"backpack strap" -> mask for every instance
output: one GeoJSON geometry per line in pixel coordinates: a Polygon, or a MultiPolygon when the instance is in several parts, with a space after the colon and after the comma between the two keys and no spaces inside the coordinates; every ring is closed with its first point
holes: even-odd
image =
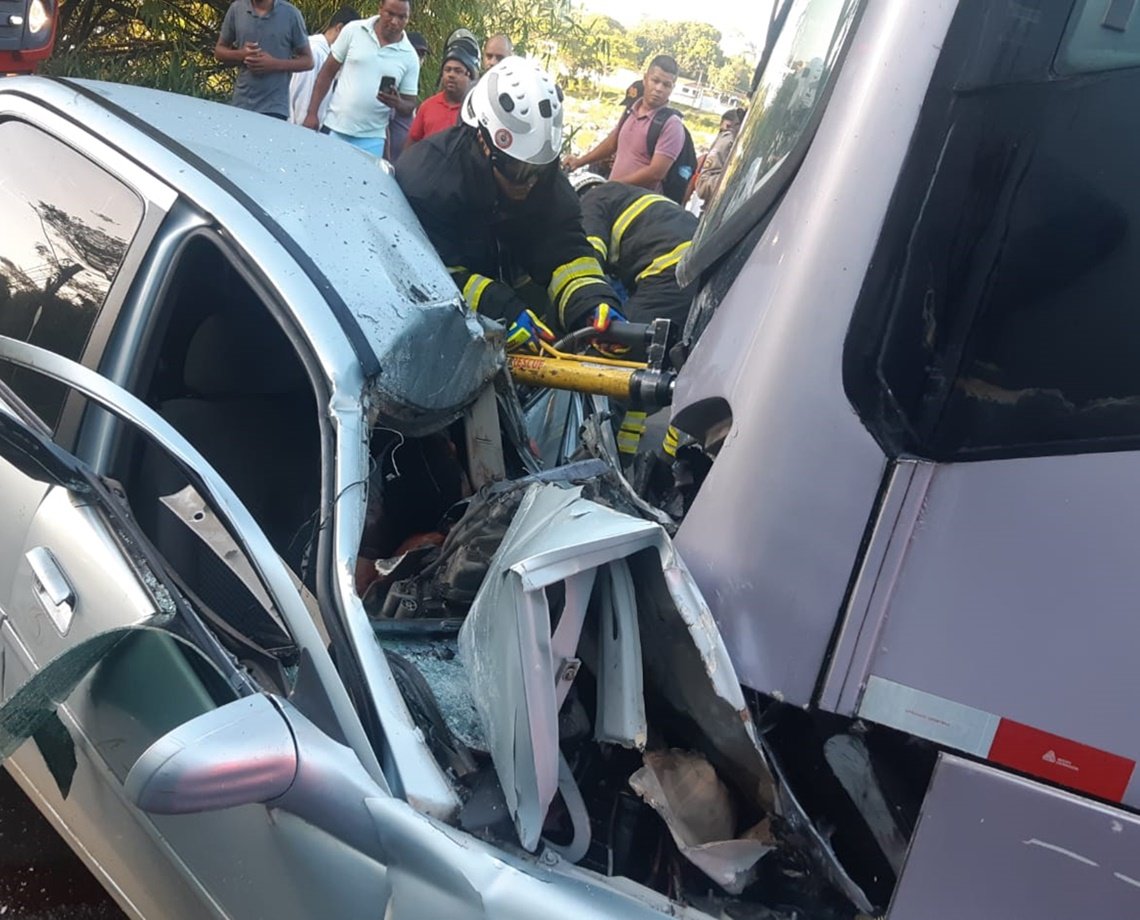
{"type": "Polygon", "coordinates": [[[667,106],[659,109],[655,112],[647,133],[646,143],[647,155],[652,159],[659,138],[665,124],[669,118],[675,115],[683,119],[680,112],[667,106]]]}
{"type": "Polygon", "coordinates": [[[617,126],[617,130],[619,134],[631,114],[632,105],[626,107],[619,119],[619,122],[617,126]]]}

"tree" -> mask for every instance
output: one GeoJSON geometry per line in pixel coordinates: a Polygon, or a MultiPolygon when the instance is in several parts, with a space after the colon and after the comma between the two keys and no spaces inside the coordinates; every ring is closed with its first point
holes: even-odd
{"type": "Polygon", "coordinates": [[[742,54],[728,59],[720,66],[709,72],[709,83],[720,92],[748,94],[754,69],[754,65],[742,54]]]}
{"type": "Polygon", "coordinates": [[[645,63],[655,55],[661,53],[671,54],[676,59],[682,76],[695,79],[707,76],[713,69],[723,64],[724,56],[720,48],[721,33],[710,24],[697,22],[670,22],[662,20],[647,20],[632,30],[631,35],[638,48],[645,63]]]}
{"type": "MultiPolygon", "coordinates": [[[[44,68],[44,72],[130,83],[210,98],[224,98],[232,88],[235,69],[217,64],[212,53],[229,0],[71,0],[61,5],[57,52],[44,68]]],[[[480,35],[501,29],[515,36],[557,30],[559,11],[569,11],[569,0],[505,0],[489,11],[480,0],[419,0],[414,3],[412,28],[423,32],[438,55],[447,36],[461,25],[480,35]]],[[[317,32],[325,26],[344,0],[291,0],[304,16],[309,33],[317,32]]],[[[434,92],[438,64],[429,64],[421,75],[421,89],[434,92]]],[[[359,10],[368,16],[375,12],[376,0],[355,0],[359,10]]]]}
{"type": "Polygon", "coordinates": [[[632,37],[617,20],[598,14],[591,14],[580,20],[578,29],[560,39],[558,45],[558,58],[569,72],[576,75],[584,73],[592,74],[603,73],[617,67],[637,68],[640,58],[639,49],[632,37]]]}

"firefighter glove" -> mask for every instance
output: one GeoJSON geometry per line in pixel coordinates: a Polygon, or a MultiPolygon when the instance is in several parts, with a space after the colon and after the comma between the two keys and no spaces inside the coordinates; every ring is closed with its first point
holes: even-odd
{"type": "Polygon", "coordinates": [[[537,354],[541,352],[540,341],[551,343],[555,341],[555,335],[532,310],[527,309],[522,311],[510,326],[506,341],[506,349],[511,352],[524,352],[532,354],[537,354]]]}
{"type": "Polygon", "coordinates": [[[625,316],[613,306],[604,302],[594,308],[589,317],[590,325],[599,333],[606,332],[614,322],[628,322],[625,316]]]}
{"type": "MultiPolygon", "coordinates": [[[[595,331],[601,334],[609,330],[614,323],[628,323],[627,318],[616,308],[603,301],[589,315],[590,325],[595,331]]],[[[607,342],[595,340],[592,346],[601,354],[612,358],[616,358],[626,355],[630,350],[628,346],[612,342],[607,342]]]]}

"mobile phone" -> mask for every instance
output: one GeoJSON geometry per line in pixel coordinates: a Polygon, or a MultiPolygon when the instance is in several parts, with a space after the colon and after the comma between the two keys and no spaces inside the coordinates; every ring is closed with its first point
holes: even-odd
{"type": "Polygon", "coordinates": [[[396,86],[396,78],[393,76],[382,76],[379,86],[379,92],[384,93],[394,93],[396,86]]]}

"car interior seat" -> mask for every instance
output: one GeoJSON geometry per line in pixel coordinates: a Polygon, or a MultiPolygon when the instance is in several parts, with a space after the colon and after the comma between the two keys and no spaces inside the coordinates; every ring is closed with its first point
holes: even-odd
{"type": "MultiPolygon", "coordinates": [[[[190,336],[185,351],[180,392],[155,404],[158,413],[191,442],[234,490],[283,559],[303,580],[307,550],[315,532],[320,489],[320,450],[319,425],[313,391],[301,363],[289,341],[260,305],[254,311],[232,302],[205,317],[190,336]]],[[[168,457],[153,444],[146,445],[138,470],[136,513],[161,552],[189,585],[214,568],[211,552],[158,500],[183,488],[188,480],[168,457]]]]}

